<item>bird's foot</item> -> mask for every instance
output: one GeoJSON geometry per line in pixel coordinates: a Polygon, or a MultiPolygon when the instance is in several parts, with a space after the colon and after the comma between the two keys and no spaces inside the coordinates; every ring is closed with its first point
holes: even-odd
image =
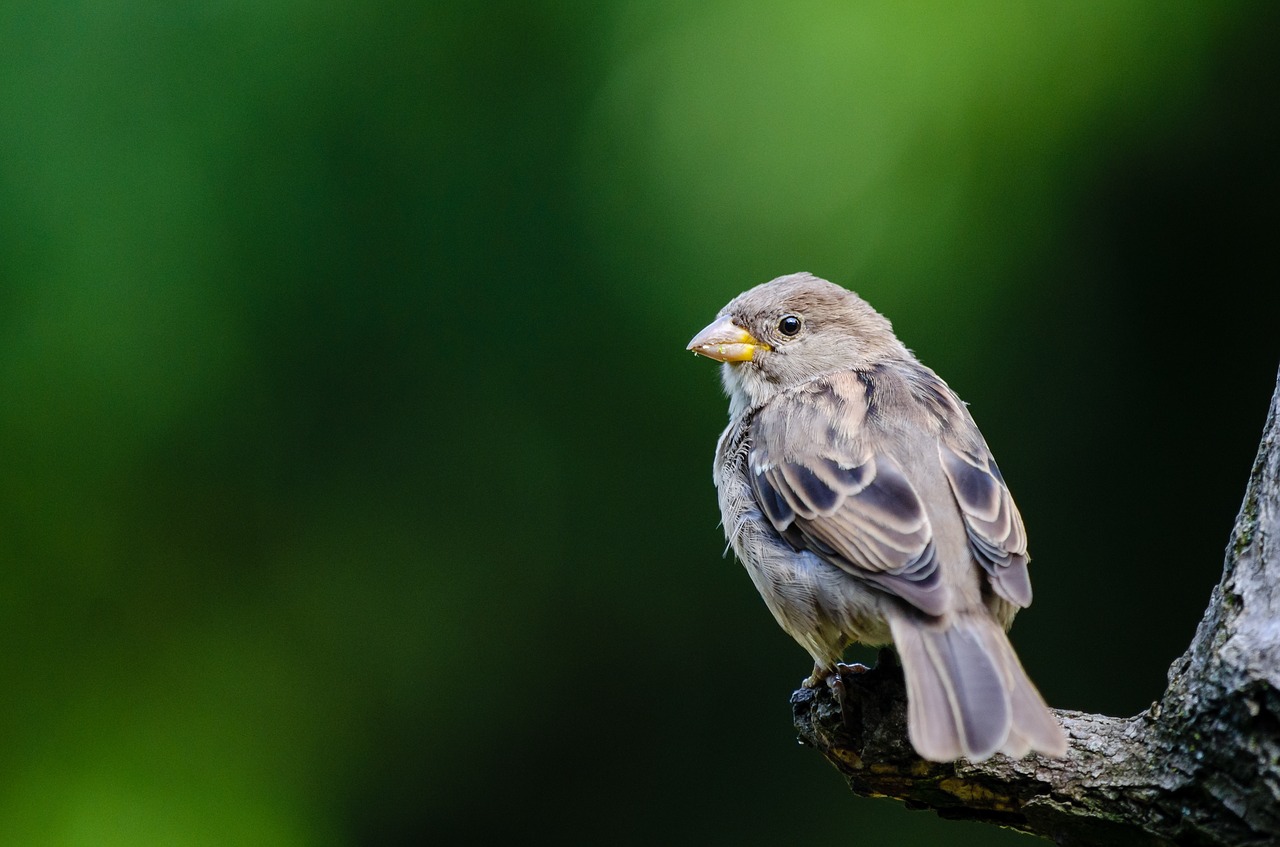
{"type": "Polygon", "coordinates": [[[858,675],[866,673],[871,670],[868,666],[858,663],[847,664],[840,662],[828,667],[815,664],[812,674],[802,682],[802,687],[808,689],[814,689],[824,684],[833,691],[841,687],[841,679],[843,675],[858,675]]]}
{"type": "Polygon", "coordinates": [[[837,672],[833,669],[815,663],[812,674],[802,682],[802,687],[806,689],[814,689],[823,683],[828,681],[837,672]]]}
{"type": "Polygon", "coordinates": [[[845,689],[844,678],[846,674],[853,675],[859,675],[867,672],[871,669],[859,663],[850,664],[842,663],[837,663],[827,678],[828,687],[843,709],[845,701],[845,689]]]}

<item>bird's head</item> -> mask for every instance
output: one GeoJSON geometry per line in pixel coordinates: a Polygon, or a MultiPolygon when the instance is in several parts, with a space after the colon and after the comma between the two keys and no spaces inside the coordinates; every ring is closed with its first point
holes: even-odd
{"type": "Polygon", "coordinates": [[[693,338],[686,349],[723,363],[723,379],[732,403],[731,414],[766,403],[774,395],[819,376],[842,371],[865,369],[891,356],[906,353],[893,333],[890,322],[854,293],[806,272],[780,277],[742,293],[722,308],[716,319],[693,338]]]}

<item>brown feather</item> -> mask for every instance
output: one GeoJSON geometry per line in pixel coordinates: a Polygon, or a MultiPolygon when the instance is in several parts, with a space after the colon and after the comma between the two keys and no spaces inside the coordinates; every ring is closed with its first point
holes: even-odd
{"type": "Polygon", "coordinates": [[[741,354],[726,358],[721,374],[730,400],[730,423],[718,443],[715,474],[726,535],[778,623],[812,654],[817,669],[832,668],[849,642],[896,643],[907,679],[909,734],[919,754],[931,760],[982,759],[997,751],[1017,756],[1032,751],[1062,756],[1066,737],[1023,670],[1004,633],[1016,610],[1031,601],[1025,528],[1006,483],[968,411],[942,379],[918,361],[894,335],[890,323],[855,294],[809,274],[796,274],[759,286],[733,299],[695,342],[720,334],[741,354]]]}

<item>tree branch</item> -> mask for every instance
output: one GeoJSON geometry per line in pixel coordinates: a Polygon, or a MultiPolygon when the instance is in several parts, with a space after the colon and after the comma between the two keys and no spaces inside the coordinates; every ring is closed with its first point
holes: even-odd
{"type": "Polygon", "coordinates": [[[1069,754],[1061,760],[1032,756],[1017,761],[998,755],[985,762],[929,763],[916,756],[906,739],[904,682],[890,651],[883,651],[875,669],[843,672],[836,688],[801,689],[792,696],[794,719],[802,741],[818,749],[843,773],[855,794],[898,798],[913,808],[930,808],[943,817],[986,821],[1045,836],[1065,845],[1266,845],[1280,843],[1280,380],[1278,376],[1259,451],[1227,552],[1224,572],[1189,649],[1169,670],[1169,685],[1161,699],[1137,716],[1127,719],[1055,709],[1069,735],[1069,754]]]}

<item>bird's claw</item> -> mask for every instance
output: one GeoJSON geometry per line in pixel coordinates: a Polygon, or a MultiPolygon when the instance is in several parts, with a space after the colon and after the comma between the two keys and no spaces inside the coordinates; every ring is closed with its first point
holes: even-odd
{"type": "Polygon", "coordinates": [[[835,672],[834,669],[823,666],[815,663],[813,670],[810,676],[802,682],[802,687],[806,689],[815,689],[821,684],[829,681],[829,677],[835,672]]]}

